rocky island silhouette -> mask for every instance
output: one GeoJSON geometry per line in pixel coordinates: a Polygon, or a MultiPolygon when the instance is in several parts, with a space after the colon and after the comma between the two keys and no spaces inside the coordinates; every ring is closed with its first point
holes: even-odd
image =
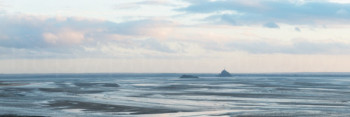
{"type": "Polygon", "coordinates": [[[220,74],[219,73],[218,77],[232,77],[232,76],[229,72],[224,69],[225,70],[222,70],[220,74]]]}
{"type": "Polygon", "coordinates": [[[192,75],[185,75],[187,74],[180,76],[180,78],[200,78],[198,76],[192,75]]]}

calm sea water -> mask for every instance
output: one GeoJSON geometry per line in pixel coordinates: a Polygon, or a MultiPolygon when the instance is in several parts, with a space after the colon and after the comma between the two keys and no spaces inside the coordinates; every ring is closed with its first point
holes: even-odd
{"type": "Polygon", "coordinates": [[[329,117],[341,117],[350,116],[350,74],[344,73],[300,73],[298,74],[236,74],[232,77],[216,77],[215,74],[197,74],[200,78],[186,79],[178,77],[182,74],[42,74],[0,75],[0,115],[12,114],[19,115],[28,115],[61,117],[92,116],[90,117],[131,116],[216,116],[251,117],[259,116],[264,117],[274,116],[275,117],[308,117],[313,116],[318,117],[322,116],[329,117]],[[18,84],[13,86],[5,86],[4,84],[18,84]]]}

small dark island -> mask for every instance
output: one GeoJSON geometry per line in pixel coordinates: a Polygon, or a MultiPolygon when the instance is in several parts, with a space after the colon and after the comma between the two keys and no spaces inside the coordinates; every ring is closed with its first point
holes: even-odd
{"type": "Polygon", "coordinates": [[[224,69],[218,76],[219,77],[232,77],[232,76],[229,72],[224,69]]]}
{"type": "Polygon", "coordinates": [[[200,78],[198,76],[190,75],[184,75],[180,76],[180,78],[200,78]]]}

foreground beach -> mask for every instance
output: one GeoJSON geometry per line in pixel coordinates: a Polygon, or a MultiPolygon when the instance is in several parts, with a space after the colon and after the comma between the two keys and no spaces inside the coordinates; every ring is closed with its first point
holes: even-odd
{"type": "Polygon", "coordinates": [[[1,80],[0,87],[0,117],[10,115],[15,117],[24,116],[76,117],[83,116],[97,117],[124,116],[219,116],[246,117],[291,117],[330,116],[350,116],[349,88],[350,79],[350,75],[328,75],[320,74],[312,75],[298,74],[294,75],[286,74],[277,74],[239,75],[232,77],[219,78],[211,74],[198,74],[201,78],[189,79],[178,78],[178,74],[94,74],[67,74],[65,75],[0,75],[1,80]]]}

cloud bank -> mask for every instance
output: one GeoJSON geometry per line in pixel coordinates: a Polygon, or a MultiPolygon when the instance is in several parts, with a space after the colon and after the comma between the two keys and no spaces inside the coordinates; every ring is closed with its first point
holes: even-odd
{"type": "MultiPolygon", "coordinates": [[[[186,57],[193,58],[213,56],[222,52],[230,54],[238,52],[256,54],[350,54],[350,44],[343,37],[332,39],[317,39],[322,36],[315,36],[307,33],[315,34],[312,25],[328,25],[341,23],[348,25],[346,20],[350,18],[348,12],[350,9],[350,4],[344,4],[325,1],[307,1],[303,2],[291,1],[261,0],[246,1],[238,0],[190,0],[188,5],[173,10],[179,12],[184,12],[191,15],[200,14],[207,15],[202,20],[216,23],[192,25],[186,25],[186,22],[173,17],[152,17],[136,20],[128,20],[117,23],[109,20],[100,20],[91,18],[37,15],[0,13],[0,58],[4,59],[21,58],[88,58],[92,57],[109,58],[177,58],[186,57]],[[270,35],[282,35],[277,38],[270,35]],[[290,30],[285,29],[289,26],[290,30]]],[[[156,0],[152,1],[135,2],[134,4],[157,5],[167,6],[169,1],[156,0]]],[[[180,19],[189,17],[183,16],[180,19]]]]}
{"type": "MultiPolygon", "coordinates": [[[[48,57],[75,56],[86,56],[92,54],[91,52],[95,51],[97,55],[109,55],[109,53],[103,53],[106,45],[112,45],[121,49],[126,49],[143,52],[144,50],[158,52],[174,52],[168,48],[155,38],[160,38],[164,35],[159,30],[164,29],[173,25],[173,23],[169,21],[154,19],[134,21],[119,23],[115,23],[107,21],[69,17],[47,17],[23,15],[17,15],[13,16],[5,15],[0,16],[0,33],[0,47],[3,52],[2,57],[6,58],[7,54],[14,53],[11,55],[23,57],[24,53],[37,53],[34,55],[26,54],[32,57],[38,56],[39,57],[45,57],[45,52],[48,57]]],[[[119,53],[116,49],[114,53],[119,53]]]]}
{"type": "Polygon", "coordinates": [[[210,18],[215,17],[220,20],[242,25],[261,24],[272,22],[290,24],[301,24],[306,25],[325,24],[348,23],[347,21],[350,17],[349,11],[350,11],[350,3],[339,3],[326,1],[322,0],[323,1],[311,0],[307,1],[301,0],[248,0],[250,1],[242,0],[192,0],[188,2],[191,4],[186,7],[178,9],[178,11],[189,13],[211,14],[210,18]],[[224,10],[227,13],[223,13],[224,10]]]}

